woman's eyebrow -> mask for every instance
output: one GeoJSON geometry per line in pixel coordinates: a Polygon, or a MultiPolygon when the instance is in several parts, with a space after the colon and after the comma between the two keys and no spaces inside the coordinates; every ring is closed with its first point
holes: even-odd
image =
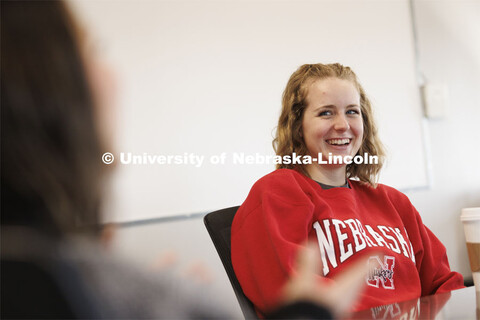
{"type": "Polygon", "coordinates": [[[321,109],[332,109],[336,108],[336,106],[331,104],[329,105],[321,105],[317,107],[314,108],[314,111],[317,111],[321,109]]]}
{"type": "MultiPolygon", "coordinates": [[[[316,112],[323,109],[335,109],[337,108],[336,105],[330,104],[326,105],[321,105],[317,107],[314,108],[313,111],[316,112]]],[[[357,104],[352,104],[345,107],[346,108],[359,108],[361,107],[357,104]]]]}

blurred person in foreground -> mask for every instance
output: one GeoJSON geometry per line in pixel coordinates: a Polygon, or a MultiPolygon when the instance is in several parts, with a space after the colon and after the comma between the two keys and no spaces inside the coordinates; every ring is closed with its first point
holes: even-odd
{"type": "MultiPolygon", "coordinates": [[[[167,271],[160,274],[147,274],[132,267],[105,251],[100,244],[100,216],[104,187],[109,174],[108,166],[101,163],[101,155],[111,143],[113,132],[109,117],[113,111],[111,82],[108,74],[88,49],[84,35],[62,1],[1,1],[1,260],[1,318],[155,318],[182,319],[205,318],[231,318],[229,311],[218,306],[212,293],[210,301],[205,300],[206,292],[185,288],[184,293],[178,296],[172,294],[172,289],[178,290],[178,283],[167,271]]],[[[310,249],[299,252],[296,272],[287,283],[278,307],[267,316],[271,318],[328,318],[341,315],[361,290],[363,261],[352,268],[328,288],[312,284],[319,260],[310,249]]]]}

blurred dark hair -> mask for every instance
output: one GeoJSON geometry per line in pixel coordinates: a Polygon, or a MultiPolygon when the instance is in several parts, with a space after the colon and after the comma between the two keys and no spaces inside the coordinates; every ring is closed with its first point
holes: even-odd
{"type": "Polygon", "coordinates": [[[94,116],[94,103],[85,73],[84,62],[79,45],[77,27],[64,3],[59,1],[1,1],[1,159],[2,225],[11,223],[33,225],[61,233],[82,227],[95,226],[99,223],[98,211],[100,203],[102,178],[104,174],[101,161],[101,147],[94,116]]]}

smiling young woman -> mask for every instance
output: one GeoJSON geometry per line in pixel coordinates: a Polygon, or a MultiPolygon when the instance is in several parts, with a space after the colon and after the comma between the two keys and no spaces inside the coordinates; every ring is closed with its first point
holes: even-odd
{"type": "Polygon", "coordinates": [[[384,153],[373,118],[371,103],[353,71],[348,67],[338,64],[310,64],[301,66],[290,78],[283,95],[282,110],[278,124],[276,137],[273,143],[278,157],[295,155],[322,158],[310,163],[279,163],[276,170],[257,181],[235,216],[231,238],[233,267],[245,293],[254,304],[260,316],[278,303],[281,287],[294,272],[296,252],[309,241],[314,241],[320,254],[323,273],[318,275],[318,282],[329,282],[362,256],[367,255],[371,272],[366,280],[366,288],[362,296],[352,308],[358,310],[464,287],[462,275],[450,270],[445,248],[430,230],[424,226],[419,214],[404,194],[390,187],[377,183],[384,153]],[[329,156],[348,157],[378,156],[379,162],[328,163],[329,156]]]}

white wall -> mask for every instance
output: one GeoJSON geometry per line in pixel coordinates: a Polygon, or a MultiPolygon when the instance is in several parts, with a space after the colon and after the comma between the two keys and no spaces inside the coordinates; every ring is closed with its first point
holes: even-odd
{"type": "MultiPolygon", "coordinates": [[[[415,1],[415,5],[420,57],[420,67],[429,83],[438,84],[446,84],[450,92],[449,114],[440,120],[427,120],[426,125],[432,169],[432,186],[428,189],[411,191],[407,194],[422,216],[425,223],[440,239],[446,245],[452,268],[467,276],[470,274],[464,241],[462,226],[459,221],[461,207],[480,206],[480,170],[478,164],[480,157],[480,44],[478,38],[480,31],[480,1],[415,1]]],[[[116,248],[133,257],[142,264],[150,264],[156,255],[171,248],[176,249],[182,262],[201,259],[210,267],[215,278],[212,285],[220,293],[216,298],[221,303],[229,305],[240,318],[241,314],[226,275],[200,218],[182,220],[126,227],[119,231],[116,248]]]]}
{"type": "Polygon", "coordinates": [[[397,188],[409,188],[423,186],[427,183],[421,131],[421,100],[417,88],[414,65],[415,61],[408,0],[240,1],[87,1],[71,0],[85,21],[90,36],[101,40],[100,48],[115,68],[119,83],[117,148],[106,150],[114,153],[117,165],[110,211],[104,220],[121,222],[210,211],[242,202],[254,182],[274,169],[274,163],[235,164],[235,154],[270,156],[275,155],[271,143],[280,110],[282,92],[292,72],[302,64],[340,62],[354,69],[373,102],[381,139],[391,151],[379,181],[397,188]],[[121,153],[154,156],[179,156],[182,163],[184,154],[205,157],[202,164],[123,164],[121,153]],[[221,164],[210,163],[210,157],[225,153],[225,162],[221,164]],[[409,130],[398,136],[405,123],[409,123],[409,130]],[[406,135],[411,143],[403,144],[406,135]]]}
{"type": "Polygon", "coordinates": [[[462,226],[459,220],[460,210],[464,207],[480,206],[480,35],[480,1],[472,0],[439,1],[415,0],[415,7],[420,58],[420,67],[428,83],[446,85],[449,90],[449,104],[448,113],[443,119],[426,121],[427,131],[430,142],[429,146],[432,163],[433,183],[430,189],[406,193],[422,216],[425,224],[435,233],[446,246],[452,268],[466,275],[470,274],[462,226]]]}

